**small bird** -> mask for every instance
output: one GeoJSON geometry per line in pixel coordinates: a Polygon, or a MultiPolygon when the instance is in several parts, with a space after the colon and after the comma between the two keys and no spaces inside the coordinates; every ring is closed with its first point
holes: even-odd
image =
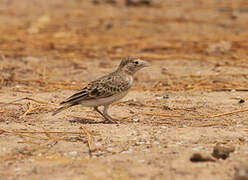
{"type": "Polygon", "coordinates": [[[113,123],[117,123],[117,120],[113,119],[108,113],[109,105],[119,100],[126,96],[132,85],[133,81],[133,77],[136,72],[141,69],[148,66],[148,64],[146,61],[136,58],[131,58],[129,57],[122,60],[118,67],[115,71],[96,80],[91,82],[85,87],[81,91],[74,94],[64,101],[60,102],[61,107],[55,111],[54,111],[52,115],[55,115],[61,111],[76,105],[82,105],[86,107],[93,107],[95,111],[96,111],[104,117],[106,122],[113,123]],[[99,106],[105,106],[102,113],[98,108],[99,106]]]}

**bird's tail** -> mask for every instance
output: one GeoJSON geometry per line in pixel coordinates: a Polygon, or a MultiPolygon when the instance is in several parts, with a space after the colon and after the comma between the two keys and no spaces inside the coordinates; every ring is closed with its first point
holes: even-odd
{"type": "Polygon", "coordinates": [[[67,104],[59,108],[52,113],[52,117],[53,116],[68,108],[71,108],[69,107],[73,106],[73,104],[67,104]]]}

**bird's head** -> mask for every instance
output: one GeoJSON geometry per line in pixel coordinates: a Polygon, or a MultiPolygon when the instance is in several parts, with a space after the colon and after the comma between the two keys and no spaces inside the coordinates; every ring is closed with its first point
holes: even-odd
{"type": "Polygon", "coordinates": [[[148,62],[145,61],[138,58],[133,58],[130,57],[123,59],[120,64],[117,70],[120,71],[124,72],[125,73],[130,75],[134,75],[137,71],[145,67],[149,66],[148,62]]]}

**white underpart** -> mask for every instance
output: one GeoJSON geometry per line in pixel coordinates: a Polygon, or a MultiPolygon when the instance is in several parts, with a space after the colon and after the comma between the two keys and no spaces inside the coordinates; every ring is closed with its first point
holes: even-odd
{"type": "Polygon", "coordinates": [[[81,104],[84,106],[89,107],[94,107],[107,105],[112,103],[121,99],[127,95],[128,91],[124,91],[126,92],[123,92],[113,95],[109,97],[96,99],[92,100],[85,100],[80,103],[81,104]]]}

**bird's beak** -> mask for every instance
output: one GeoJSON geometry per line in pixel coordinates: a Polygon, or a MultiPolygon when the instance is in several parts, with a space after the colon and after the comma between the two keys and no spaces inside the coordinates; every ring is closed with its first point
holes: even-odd
{"type": "Polygon", "coordinates": [[[147,67],[151,65],[146,61],[142,61],[143,67],[147,67]]]}

